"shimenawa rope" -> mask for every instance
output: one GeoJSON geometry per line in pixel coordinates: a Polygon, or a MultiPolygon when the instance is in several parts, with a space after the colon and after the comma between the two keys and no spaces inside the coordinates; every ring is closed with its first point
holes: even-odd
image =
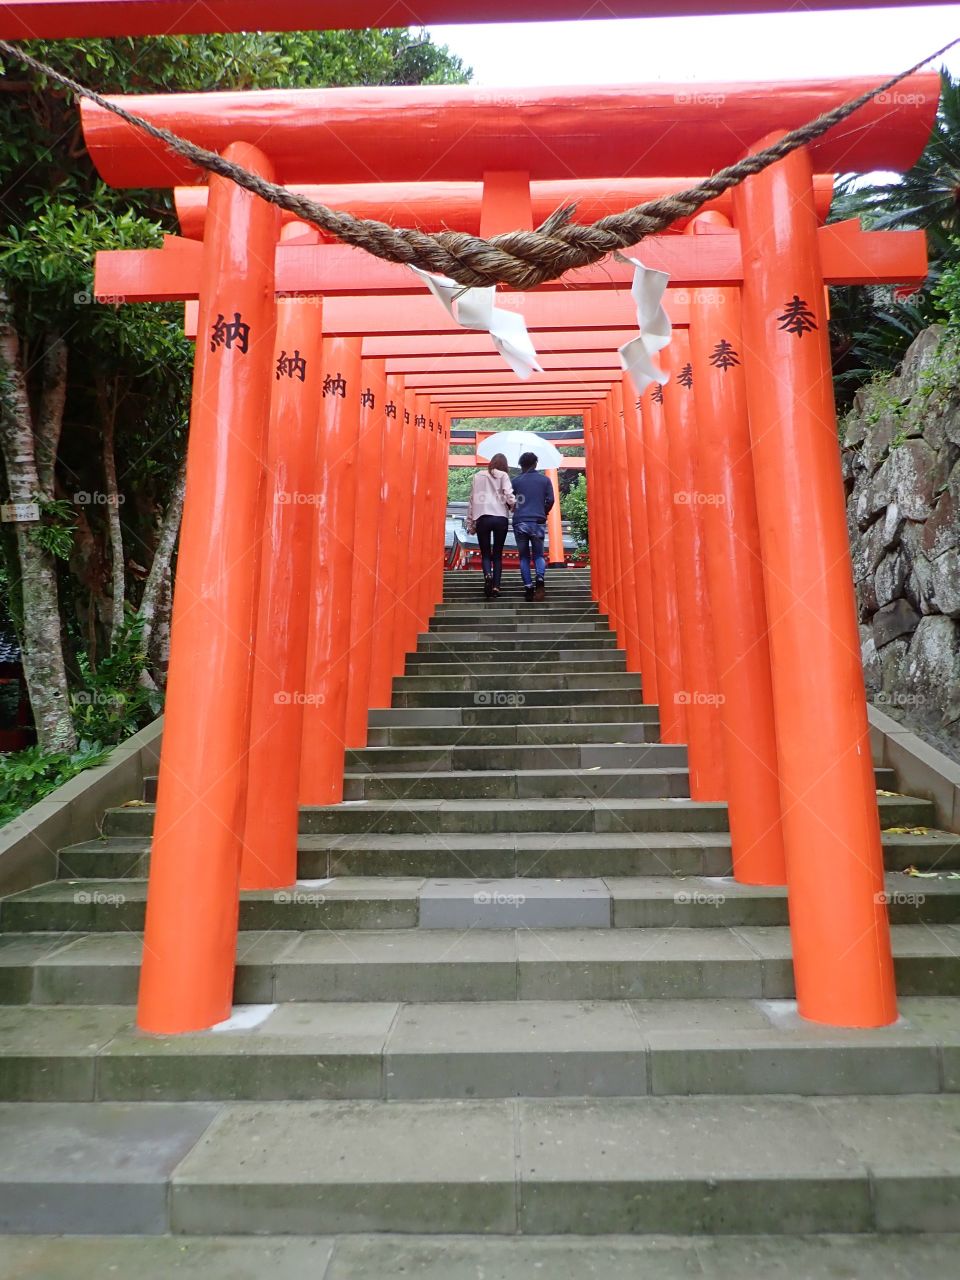
{"type": "Polygon", "coordinates": [[[424,232],[414,228],[395,228],[376,220],[355,218],[268,181],[222,157],[136,115],[2,39],[1,51],[140,129],[204,170],[220,175],[341,240],[385,260],[444,275],[465,286],[488,286],[502,283],[523,291],[604,258],[670,226],[677,219],[691,216],[707,202],[829,131],[862,107],[959,43],[959,36],[913,66],[854,99],[789,132],[772,145],[742,159],[687,189],[600,219],[590,225],[573,223],[576,205],[561,207],[535,231],[514,231],[487,239],[456,231],[424,232]]]}

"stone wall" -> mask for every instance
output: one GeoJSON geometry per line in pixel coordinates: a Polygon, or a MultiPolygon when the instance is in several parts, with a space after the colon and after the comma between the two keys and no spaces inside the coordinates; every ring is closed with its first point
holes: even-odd
{"type": "Polygon", "coordinates": [[[956,341],[937,326],[922,332],[907,351],[898,376],[880,377],[857,393],[853,407],[841,425],[842,458],[864,668],[869,698],[892,716],[927,733],[942,749],[960,748],[960,387],[960,358],[956,341]]]}

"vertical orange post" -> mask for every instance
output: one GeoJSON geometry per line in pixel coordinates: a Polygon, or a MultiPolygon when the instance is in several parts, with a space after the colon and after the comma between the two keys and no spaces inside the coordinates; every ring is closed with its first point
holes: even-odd
{"type": "Polygon", "coordinates": [[[704,550],[702,507],[706,496],[699,485],[697,455],[697,426],[688,331],[677,329],[664,355],[664,369],[672,375],[664,391],[669,457],[673,489],[675,566],[679,607],[680,641],[684,685],[681,694],[686,713],[691,798],[699,800],[719,800],[727,798],[721,731],[718,688],[704,550]]]}
{"type": "Polygon", "coordinates": [[[420,485],[416,517],[419,526],[412,552],[412,566],[414,585],[411,603],[413,611],[414,625],[406,647],[408,652],[413,648],[429,614],[428,595],[431,583],[430,536],[434,523],[434,505],[436,494],[436,472],[432,446],[435,438],[428,425],[433,419],[433,408],[428,396],[416,395],[418,434],[418,467],[420,485]]]}
{"type": "Polygon", "coordinates": [[[394,637],[399,582],[401,529],[406,527],[405,499],[401,464],[404,432],[404,375],[389,375],[386,379],[381,500],[383,507],[383,517],[380,523],[380,545],[375,612],[376,632],[371,679],[371,706],[381,708],[390,706],[393,671],[394,637]]]}
{"type": "Polygon", "coordinates": [[[350,663],[346,710],[346,745],[350,748],[366,747],[374,642],[374,612],[376,597],[378,556],[383,505],[381,501],[381,472],[384,438],[386,374],[384,359],[364,359],[362,363],[360,428],[357,469],[357,496],[353,546],[353,582],[352,586],[350,663]]]}
{"type": "MultiPolygon", "coordinates": [[[[697,418],[700,487],[710,500],[703,505],[707,576],[711,600],[724,603],[711,611],[719,687],[734,875],[738,881],[757,884],[784,884],[786,876],[780,816],[780,793],[765,598],[744,378],[739,288],[701,288],[692,291],[690,307],[690,339],[697,418]]],[[[730,225],[720,213],[705,213],[694,219],[688,228],[693,235],[711,224],[730,225]]]]}
{"type": "Polygon", "coordinates": [[[592,592],[602,612],[608,612],[607,599],[607,561],[604,544],[604,527],[600,512],[602,487],[600,468],[599,446],[597,442],[600,409],[594,405],[584,413],[585,470],[587,481],[587,499],[591,578],[592,592]]]}
{"type": "MultiPolygon", "coordinates": [[[[228,1016],[232,1002],[238,916],[238,888],[244,820],[252,670],[266,426],[269,412],[275,333],[274,257],[279,225],[278,210],[221,177],[211,177],[200,284],[199,326],[192,396],[186,491],[172,619],[171,650],[138,1007],[138,1026],[160,1034],[207,1028],[228,1016]]],[[[234,143],[223,152],[230,160],[271,180],[274,173],[264,154],[250,144],[234,143]]]]}
{"type": "Polygon", "coordinates": [[[626,615],[624,581],[624,550],[620,532],[620,511],[617,496],[618,478],[616,474],[614,451],[614,420],[616,412],[612,395],[608,395],[604,401],[602,440],[603,444],[604,507],[606,516],[607,539],[610,550],[610,562],[613,575],[612,596],[615,622],[620,647],[626,650],[629,642],[626,615]]]}
{"type": "Polygon", "coordinates": [[[613,539],[613,529],[610,494],[608,440],[609,407],[605,399],[597,408],[593,426],[593,443],[597,462],[595,470],[595,503],[601,537],[600,550],[603,560],[603,596],[602,607],[609,617],[612,628],[618,632],[618,642],[622,644],[617,592],[618,576],[613,539]]]}
{"type": "Polygon", "coordinates": [[[650,564],[649,539],[644,481],[642,430],[639,415],[637,394],[629,375],[625,373],[622,380],[622,398],[626,455],[626,467],[636,590],[637,620],[640,661],[645,702],[656,703],[658,699],[656,657],[656,642],[650,564]]]}
{"type": "Polygon", "coordinates": [[[641,670],[635,565],[625,436],[622,386],[618,383],[613,386],[610,395],[611,409],[609,421],[609,436],[611,448],[611,493],[620,578],[622,586],[621,596],[624,625],[624,645],[629,671],[637,672],[641,670]]]}
{"type": "Polygon", "coordinates": [[[655,383],[641,396],[641,415],[653,603],[657,644],[656,653],[658,698],[661,741],[678,743],[686,740],[685,708],[679,697],[684,687],[679,631],[679,620],[674,543],[674,506],[662,388],[655,383]]]}
{"type": "Polygon", "coordinates": [[[835,1025],[884,1026],[897,1016],[888,922],[884,899],[883,864],[846,521],[809,154],[800,149],[734,190],[734,210],[742,241],[744,361],[766,593],[794,962],[799,1011],[806,1018],[835,1025]]]}
{"type": "MultiPolygon", "coordinates": [[[[267,472],[253,684],[248,777],[248,794],[240,884],[242,889],[280,888],[294,883],[297,873],[298,802],[310,577],[316,492],[317,424],[322,404],[322,299],[318,297],[285,297],[277,302],[277,324],[267,449],[267,472]]],[[[318,240],[318,234],[299,222],[284,225],[280,239],[318,240]]]]}
{"type": "Polygon", "coordinates": [[[433,585],[430,597],[430,617],[443,598],[445,561],[445,536],[448,488],[449,484],[450,421],[447,410],[438,410],[437,466],[438,470],[438,488],[436,549],[434,555],[434,570],[433,585]]]}
{"type": "Polygon", "coordinates": [[[554,504],[548,515],[547,521],[548,543],[548,552],[547,556],[548,566],[561,567],[565,566],[565,555],[563,543],[561,501],[558,472],[556,468],[545,469],[544,473],[550,481],[554,496],[554,504]]]}
{"type": "Polygon", "coordinates": [[[419,542],[421,524],[420,509],[424,492],[424,484],[421,472],[422,462],[421,431],[417,424],[417,394],[409,389],[405,395],[404,450],[402,461],[405,483],[404,521],[401,530],[401,554],[402,558],[401,589],[398,599],[397,626],[394,642],[394,675],[400,675],[404,669],[406,655],[414,645],[419,624],[414,607],[420,549],[419,542]]]}
{"type": "Polygon", "coordinates": [[[316,514],[306,678],[300,784],[302,804],[312,805],[338,804],[343,794],[346,703],[350,664],[351,600],[353,584],[353,542],[356,510],[357,464],[361,401],[361,339],[354,337],[325,338],[323,349],[324,375],[319,481],[322,498],[316,514]]]}

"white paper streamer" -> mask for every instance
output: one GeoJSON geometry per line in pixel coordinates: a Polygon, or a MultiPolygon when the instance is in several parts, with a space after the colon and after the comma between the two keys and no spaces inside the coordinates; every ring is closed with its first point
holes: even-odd
{"type": "Polygon", "coordinates": [[[664,384],[669,380],[669,375],[658,368],[653,362],[653,355],[668,346],[672,336],[672,324],[662,304],[662,300],[669,278],[666,272],[646,268],[638,259],[627,257],[636,269],[631,291],[636,304],[640,336],[623,345],[619,350],[622,366],[629,373],[639,395],[653,382],[664,384]]]}
{"type": "Polygon", "coordinates": [[[411,265],[410,270],[419,276],[456,322],[467,329],[488,331],[496,348],[519,378],[526,379],[534,372],[542,372],[522,315],[494,306],[496,287],[466,288],[445,277],[433,275],[411,265]]]}

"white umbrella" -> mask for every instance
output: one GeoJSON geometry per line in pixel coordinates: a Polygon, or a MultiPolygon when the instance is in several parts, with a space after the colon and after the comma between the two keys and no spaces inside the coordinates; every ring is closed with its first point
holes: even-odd
{"type": "Polygon", "coordinates": [[[519,458],[523,453],[531,452],[537,456],[537,469],[541,470],[562,467],[565,461],[563,456],[555,446],[541,435],[526,431],[503,431],[490,436],[476,447],[477,456],[488,461],[499,452],[506,457],[509,466],[515,468],[520,466],[519,458]]]}

